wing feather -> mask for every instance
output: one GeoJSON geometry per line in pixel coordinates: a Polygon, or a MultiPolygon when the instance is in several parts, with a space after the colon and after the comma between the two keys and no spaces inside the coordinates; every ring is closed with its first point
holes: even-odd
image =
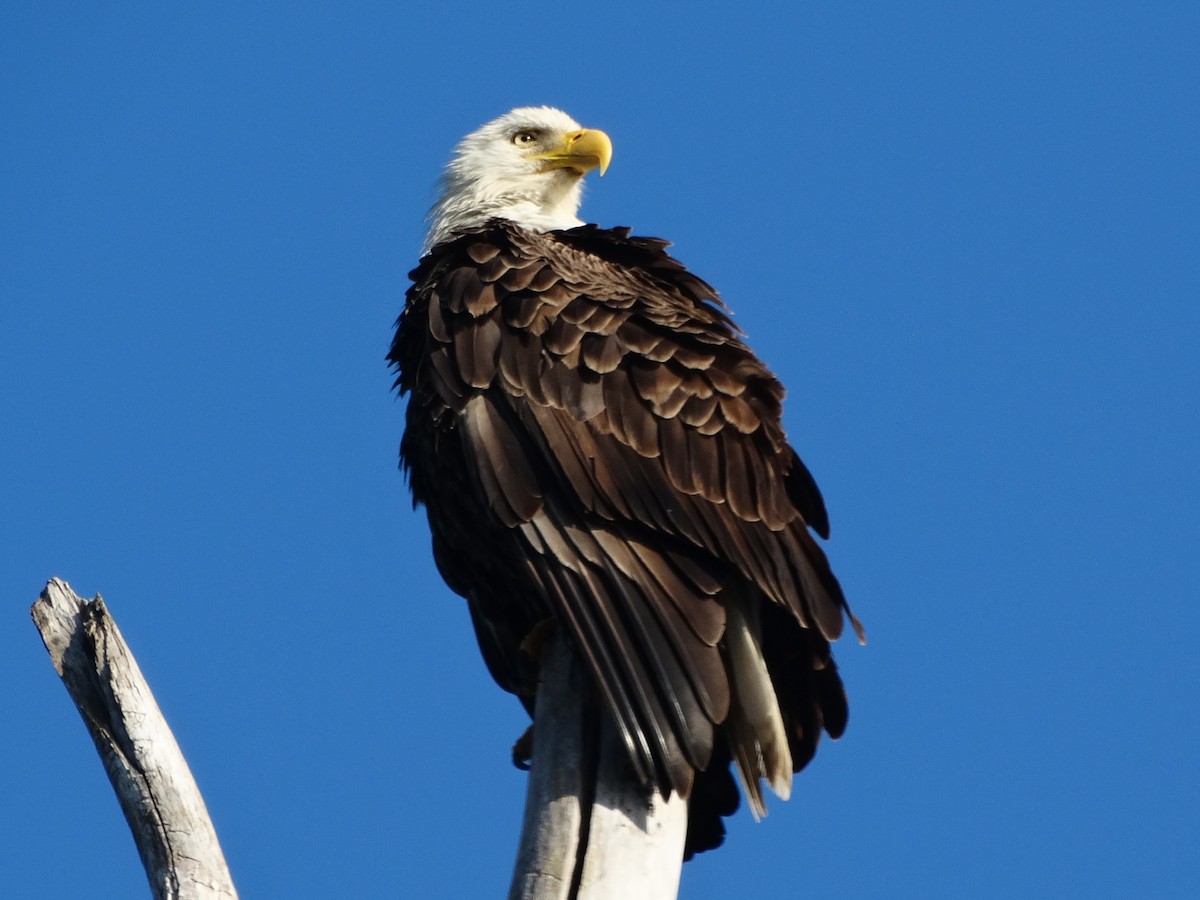
{"type": "Polygon", "coordinates": [[[768,598],[763,652],[778,692],[796,768],[811,757],[821,727],[835,736],[845,727],[845,698],[827,644],[841,632],[846,602],[823,553],[807,530],[829,533],[824,505],[810,474],[786,442],[781,423],[782,387],[747,347],[712,289],[665,253],[665,242],[590,227],[539,234],[498,222],[435,247],[417,270],[391,353],[401,391],[411,393],[403,454],[416,500],[428,505],[439,565],[451,586],[467,596],[489,667],[502,685],[527,697],[530,681],[518,644],[540,620],[553,615],[575,640],[641,777],[686,793],[714,753],[713,729],[726,719],[731,692],[721,650],[726,620],[722,589],[734,577],[746,580],[745,596],[768,598]]]}

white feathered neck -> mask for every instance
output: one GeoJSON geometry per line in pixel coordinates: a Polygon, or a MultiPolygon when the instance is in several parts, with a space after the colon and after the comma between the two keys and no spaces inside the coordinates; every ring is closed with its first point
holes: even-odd
{"type": "Polygon", "coordinates": [[[563,111],[549,107],[517,108],[470,133],[458,144],[441,178],[439,196],[427,217],[429,228],[422,252],[427,252],[454,232],[478,226],[492,218],[503,218],[530,229],[540,231],[575,227],[584,223],[576,216],[582,199],[582,174],[561,167],[548,171],[529,155],[529,149],[517,141],[521,134],[560,135],[579,130],[580,125],[563,111]]]}

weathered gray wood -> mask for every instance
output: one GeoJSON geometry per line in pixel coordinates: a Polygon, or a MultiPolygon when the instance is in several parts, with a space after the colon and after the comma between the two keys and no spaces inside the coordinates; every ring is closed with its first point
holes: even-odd
{"type": "Polygon", "coordinates": [[[599,770],[596,777],[587,848],[577,900],[616,900],[620,898],[644,898],[648,900],[668,900],[677,896],[687,827],[687,802],[674,792],[666,800],[657,792],[651,794],[635,780],[624,749],[609,718],[601,719],[599,770]]]}
{"type": "Polygon", "coordinates": [[[156,900],[196,900],[214,898],[236,900],[237,895],[205,805],[186,762],[134,658],[100,596],[88,602],[77,596],[64,581],[52,578],[30,611],[54,664],[82,716],[108,774],[133,835],[156,900]]]}
{"type": "Polygon", "coordinates": [[[608,717],[599,715],[595,705],[587,701],[587,680],[568,642],[553,635],[544,648],[535,713],[532,768],[527,793],[524,824],[509,900],[669,900],[677,895],[687,821],[687,803],[675,794],[666,802],[657,792],[652,796],[638,783],[608,717]]]}
{"type": "Polygon", "coordinates": [[[587,770],[595,765],[587,760],[589,749],[585,726],[585,711],[580,699],[582,689],[580,668],[566,643],[553,636],[543,650],[535,712],[533,760],[528,783],[523,829],[509,899],[514,900],[566,900],[571,897],[589,779],[587,770]]]}

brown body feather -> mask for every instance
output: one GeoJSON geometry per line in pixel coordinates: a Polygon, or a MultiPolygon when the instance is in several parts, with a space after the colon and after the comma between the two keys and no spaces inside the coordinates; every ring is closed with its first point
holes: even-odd
{"type": "Polygon", "coordinates": [[[782,386],[748,348],[712,290],[666,253],[664,242],[591,226],[538,234],[498,220],[436,246],[417,267],[389,358],[410,401],[401,453],[416,501],[427,508],[438,566],[451,587],[468,599],[482,652],[498,684],[530,701],[536,675],[520,644],[539,623],[552,617],[575,642],[628,748],[632,765],[644,783],[692,796],[691,851],[720,843],[720,818],[736,806],[721,729],[730,715],[731,690],[724,636],[727,602],[758,604],[751,618],[763,626],[762,648],[796,771],[812,757],[821,729],[837,737],[846,725],[847,702],[827,643],[841,633],[846,600],[809,528],[826,537],[829,525],[819,491],[785,438],[781,422],[782,386]]]}

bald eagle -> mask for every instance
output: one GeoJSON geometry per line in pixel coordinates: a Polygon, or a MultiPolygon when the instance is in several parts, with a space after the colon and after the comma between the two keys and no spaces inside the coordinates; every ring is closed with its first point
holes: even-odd
{"type": "Polygon", "coordinates": [[[584,174],[609,166],[611,139],[553,108],[517,108],[466,136],[452,155],[430,216],[428,237],[388,357],[408,405],[400,452],[415,501],[427,510],[436,562],[449,587],[466,598],[485,662],[496,681],[532,707],[538,666],[531,636],[548,621],[573,643],[643,785],[689,798],[688,854],[718,845],[737,800],[731,763],[756,818],[766,813],[762,782],[786,800],[794,774],[812,758],[822,729],[836,739],[847,725],[847,701],[830,649],[850,611],[825,556],[809,531],[828,537],[827,511],[813,478],[788,443],[781,422],[782,385],[750,349],[715,291],[668,254],[665,241],[585,224],[577,217],[584,174]]]}

